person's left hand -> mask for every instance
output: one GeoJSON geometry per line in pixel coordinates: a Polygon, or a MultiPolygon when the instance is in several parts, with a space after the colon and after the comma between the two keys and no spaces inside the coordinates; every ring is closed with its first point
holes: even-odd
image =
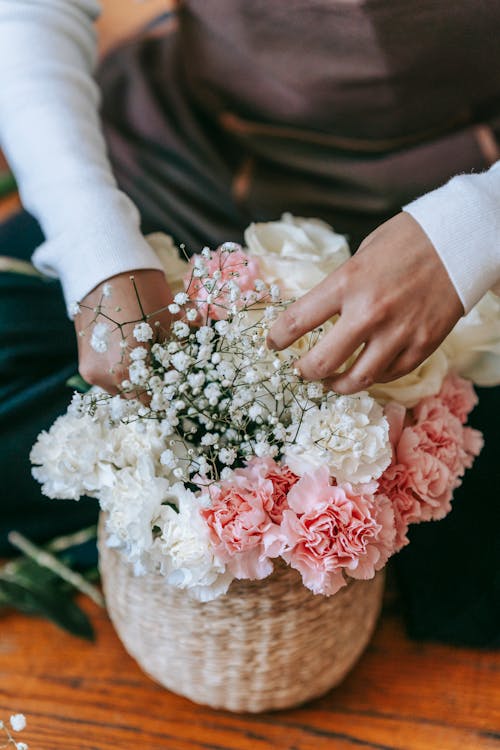
{"type": "Polygon", "coordinates": [[[380,226],[365,239],[355,255],[281,314],[271,329],[268,342],[271,348],[281,350],[289,346],[304,334],[320,325],[336,314],[340,314],[339,320],[315,346],[296,363],[300,373],[306,380],[324,380],[326,386],[339,393],[350,394],[367,388],[376,382],[389,382],[407,374],[427,358],[439,345],[464,313],[462,304],[443,264],[434,247],[418,223],[408,214],[402,212],[380,226]],[[341,374],[335,372],[364,343],[364,348],[352,366],[341,374]]]}

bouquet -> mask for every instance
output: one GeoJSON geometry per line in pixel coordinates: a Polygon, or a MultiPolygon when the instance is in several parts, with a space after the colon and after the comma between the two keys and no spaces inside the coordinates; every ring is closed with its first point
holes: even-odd
{"type": "Polygon", "coordinates": [[[407,376],[351,396],[337,394],[317,382],[303,382],[293,362],[314,344],[335,319],[305,336],[284,352],[276,353],[266,347],[267,333],[280,311],[350,257],[345,238],[317,219],[300,219],[287,214],[278,222],[250,225],[245,234],[246,248],[231,242],[181,261],[170,238],[158,234],[149,239],[161,258],[176,298],[168,307],[174,319],[168,332],[150,324],[154,313],[133,321],[133,337],[125,337],[125,325],[113,322],[112,287],[106,286],[88,334],[96,351],[105,351],[114,327],[122,333],[123,361],[128,363],[128,378],[122,382],[120,395],[111,396],[97,388],[75,394],[66,414],[39,436],[31,454],[34,475],[47,497],[76,499],[88,495],[98,498],[106,520],[107,545],[118,548],[139,576],[152,572],[202,602],[224,595],[233,579],[266,579],[279,557],[300,573],[304,585],[316,594],[331,596],[353,579],[371,579],[408,540],[407,531],[412,523],[441,519],[450,511],[453,492],[483,446],[481,434],[465,424],[477,400],[469,375],[482,384],[498,375],[499,300],[490,292],[427,361],[407,376]]]}

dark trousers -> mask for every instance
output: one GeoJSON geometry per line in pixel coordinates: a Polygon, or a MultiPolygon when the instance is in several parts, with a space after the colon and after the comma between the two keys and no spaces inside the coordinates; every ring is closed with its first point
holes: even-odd
{"type": "MultiPolygon", "coordinates": [[[[29,450],[40,431],[48,428],[57,416],[65,411],[72,394],[65,381],[78,370],[73,326],[66,316],[59,283],[10,273],[0,273],[0,510],[0,556],[9,553],[6,537],[9,530],[15,528],[40,541],[93,522],[97,515],[97,502],[86,499],[79,502],[43,498],[38,484],[30,477],[29,450]]],[[[474,645],[500,645],[500,474],[499,445],[500,388],[480,390],[480,404],[472,416],[471,424],[484,431],[486,444],[472,471],[468,472],[462,487],[456,492],[453,512],[443,521],[413,527],[411,534],[412,542],[394,560],[409,630],[413,636],[474,645]]],[[[22,213],[0,227],[0,254],[28,260],[34,249],[43,239],[39,227],[28,214],[22,213]]]]}
{"type": "MultiPolygon", "coordinates": [[[[39,484],[32,478],[29,457],[30,450],[39,432],[50,427],[55,418],[66,410],[72,392],[65,384],[68,378],[77,372],[77,352],[73,326],[67,317],[59,283],[3,271],[0,275],[0,549],[0,557],[11,553],[6,534],[13,528],[38,541],[47,540],[68,530],[75,530],[93,522],[97,516],[97,501],[85,499],[78,503],[42,497],[39,484]]],[[[0,254],[29,261],[34,249],[44,240],[38,225],[27,213],[21,213],[0,226],[0,254]]]]}

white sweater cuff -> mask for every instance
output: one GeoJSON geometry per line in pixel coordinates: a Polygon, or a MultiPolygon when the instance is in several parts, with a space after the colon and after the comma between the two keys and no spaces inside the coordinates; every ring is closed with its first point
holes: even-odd
{"type": "Polygon", "coordinates": [[[153,269],[164,270],[157,256],[141,234],[137,209],[128,198],[114,187],[110,187],[108,191],[99,191],[100,206],[94,205],[91,198],[76,216],[73,211],[71,229],[66,225],[64,231],[51,237],[36,250],[32,258],[35,267],[46,275],[60,278],[69,315],[74,303],[79,301],[101,282],[119,273],[141,269],[153,269]],[[102,192],[108,192],[104,202],[102,192]]]}
{"type": "Polygon", "coordinates": [[[430,239],[441,259],[460,298],[467,314],[483,295],[500,281],[500,170],[498,162],[494,167],[482,174],[461,175],[453,178],[448,183],[408,204],[403,209],[417,221],[430,239]]]}

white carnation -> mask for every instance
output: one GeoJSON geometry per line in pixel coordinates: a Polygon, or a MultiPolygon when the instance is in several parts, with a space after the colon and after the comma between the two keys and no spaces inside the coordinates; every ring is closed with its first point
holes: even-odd
{"type": "Polygon", "coordinates": [[[110,486],[101,488],[99,495],[102,509],[106,512],[106,530],[112,537],[114,546],[119,545],[129,561],[135,563],[140,562],[147,571],[149,555],[153,542],[153,527],[160,514],[163,502],[168,493],[169,483],[165,478],[156,476],[152,457],[143,454],[138,457],[135,467],[127,467],[115,472],[110,486]]]}
{"type": "Polygon", "coordinates": [[[177,506],[178,511],[167,505],[162,507],[161,534],[155,543],[155,555],[160,561],[160,569],[169,584],[181,589],[186,589],[190,595],[200,601],[210,601],[227,592],[233,576],[226,571],[225,564],[216,558],[209,541],[208,529],[200,514],[201,502],[193,493],[186,489],[182,483],[177,483],[171,487],[168,500],[177,506]]]}
{"type": "Polygon", "coordinates": [[[310,405],[300,423],[295,422],[287,428],[288,439],[295,442],[285,447],[284,461],[292,471],[301,476],[324,465],[328,467],[331,475],[339,482],[364,483],[380,476],[391,460],[391,447],[389,439],[389,427],[381,406],[365,392],[352,396],[331,396],[319,407],[310,405]]]}
{"type": "Polygon", "coordinates": [[[58,418],[48,432],[44,431],[40,434],[30,453],[30,459],[33,464],[32,474],[42,485],[42,493],[50,498],[71,499],[78,500],[81,496],[87,494],[95,496],[101,485],[102,473],[99,463],[99,453],[101,437],[101,425],[89,415],[76,416],[71,413],[58,418]]]}

